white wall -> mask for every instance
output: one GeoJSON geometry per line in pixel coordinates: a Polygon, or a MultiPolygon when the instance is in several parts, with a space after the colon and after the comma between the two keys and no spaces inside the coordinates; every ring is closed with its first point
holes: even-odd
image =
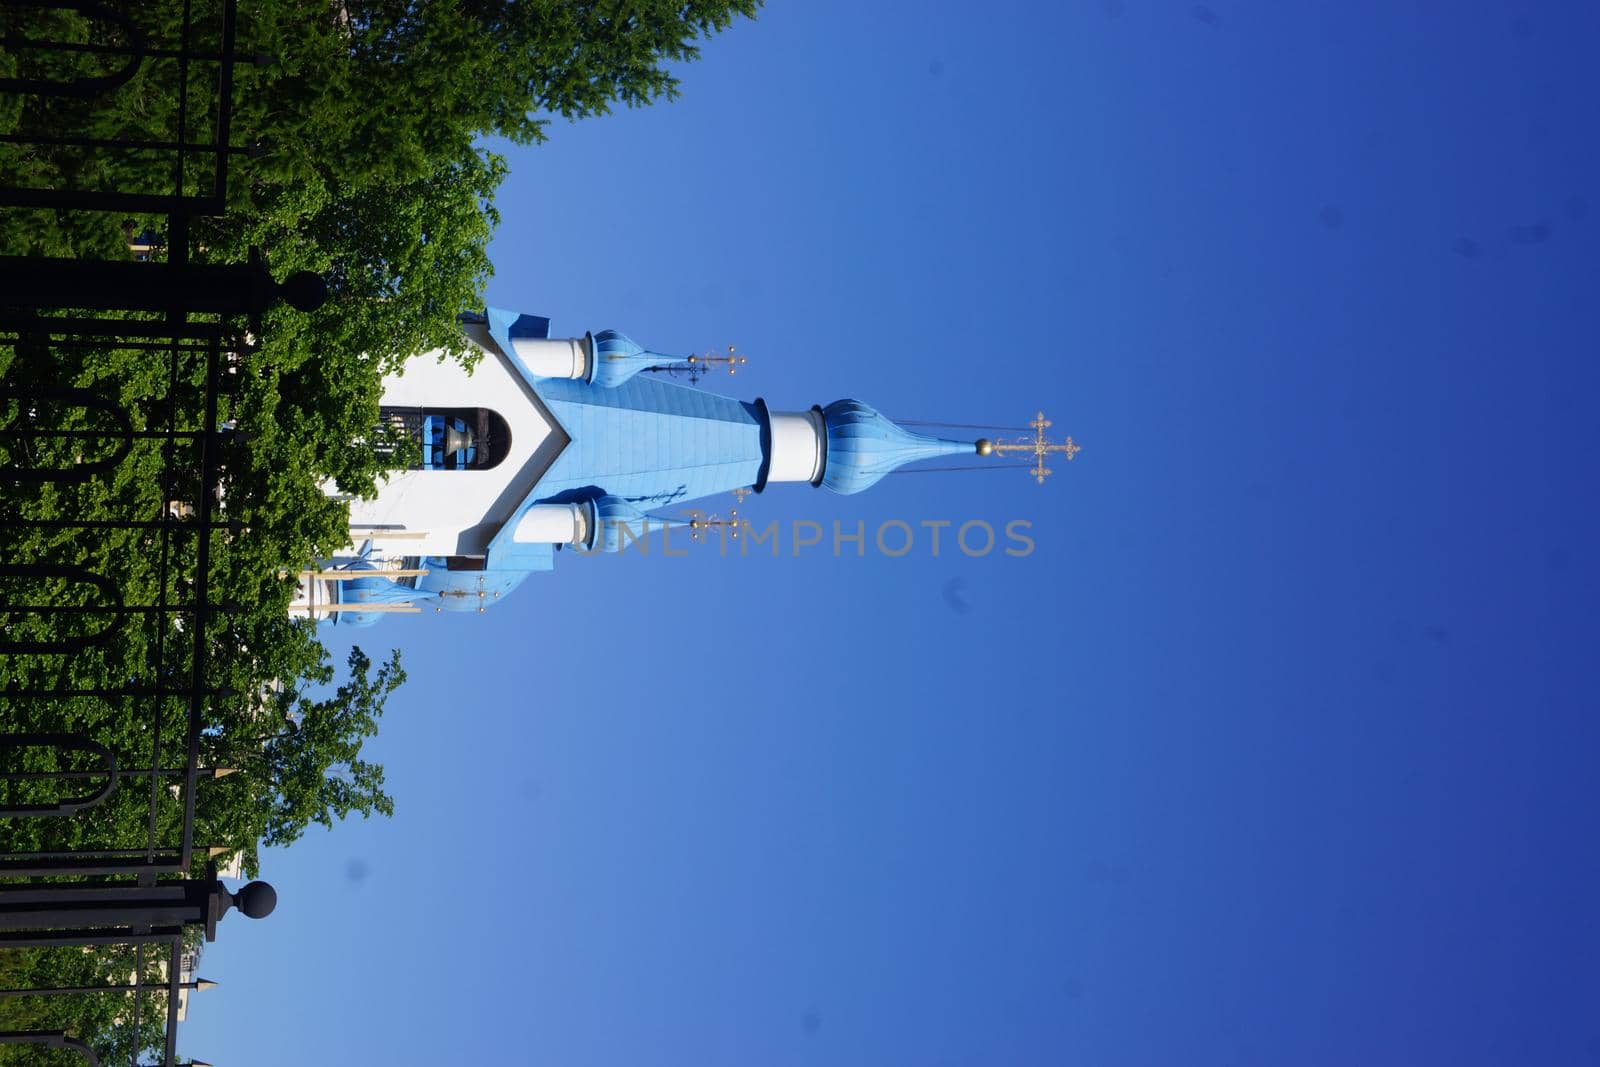
{"type": "Polygon", "coordinates": [[[568,441],[551,416],[480,328],[468,327],[468,337],[485,352],[470,374],[451,358],[441,362],[433,352],[408,360],[401,373],[384,378],[381,404],[387,407],[487,407],[505,418],[511,437],[510,454],[492,470],[394,471],[375,499],[351,501],[352,537],[356,544],[370,537],[383,555],[478,555],[568,441]],[[394,528],[410,536],[393,536],[360,527],[394,528]]]}

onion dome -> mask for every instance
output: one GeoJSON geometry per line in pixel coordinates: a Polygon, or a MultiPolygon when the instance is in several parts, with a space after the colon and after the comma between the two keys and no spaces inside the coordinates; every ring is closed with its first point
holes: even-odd
{"type": "Polygon", "coordinates": [[[588,381],[596,385],[609,388],[621,385],[643,370],[684,363],[683,357],[666,355],[647,350],[619,331],[604,330],[592,335],[593,353],[588,381]]]}
{"type": "Polygon", "coordinates": [[[668,527],[680,527],[688,524],[681,520],[647,515],[626,499],[607,495],[592,501],[588,539],[584,546],[586,551],[602,550],[608,552],[618,552],[633,542],[645,540],[650,532],[668,527]]]}
{"type": "Polygon", "coordinates": [[[523,548],[544,550],[545,556],[532,552],[518,560],[515,568],[486,568],[482,570],[450,570],[448,558],[432,557],[420,560],[427,573],[417,579],[418,599],[434,610],[445,612],[478,613],[497,602],[516,588],[532,573],[551,569],[553,565],[548,558],[549,546],[528,545],[523,548]]]}
{"type": "MultiPolygon", "coordinates": [[[[357,578],[343,578],[333,584],[335,603],[343,605],[370,604],[405,604],[428,598],[430,594],[397,583],[364,559],[352,563],[340,569],[350,572],[362,572],[365,576],[357,578]]],[[[334,623],[346,627],[365,628],[374,625],[384,617],[382,611],[344,610],[333,614],[334,623]]]]}
{"type": "Polygon", "coordinates": [[[823,408],[826,431],[826,454],[822,485],[838,494],[853,494],[869,488],[887,474],[907,464],[934,457],[974,453],[975,443],[926,436],[905,430],[869,406],[856,400],[842,399],[823,408]]]}

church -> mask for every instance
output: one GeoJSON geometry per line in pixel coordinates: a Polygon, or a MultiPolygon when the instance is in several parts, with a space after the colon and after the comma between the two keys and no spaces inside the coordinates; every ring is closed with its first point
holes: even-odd
{"type": "Polygon", "coordinates": [[[762,399],[744,402],[666,380],[675,372],[699,373],[713,362],[737,362],[737,356],[674,356],[653,352],[613,329],[567,338],[550,337],[550,319],[493,309],[463,320],[467,340],[482,355],[471,368],[437,353],[420,354],[383,382],[381,417],[386,426],[411,443],[409,469],[392,471],[375,498],[351,500],[349,552],[303,573],[291,613],[345,626],[370,626],[389,612],[483,611],[537,572],[551,570],[560,551],[617,551],[654,528],[693,522],[651,514],[716,495],[797,483],[845,494],[860,493],[900,466],[936,457],[1036,450],[1031,446],[944,439],[908,431],[860,401],[845,399],[803,410],[774,410],[762,399]]]}

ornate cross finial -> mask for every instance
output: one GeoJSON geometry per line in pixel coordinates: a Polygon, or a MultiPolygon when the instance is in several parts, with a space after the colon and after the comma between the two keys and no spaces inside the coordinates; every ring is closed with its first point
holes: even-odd
{"type": "Polygon", "coordinates": [[[1034,457],[1034,465],[1029,471],[1040,485],[1054,471],[1045,465],[1045,458],[1050,453],[1064,453],[1069,463],[1082,449],[1069,434],[1062,444],[1049,443],[1044,432],[1054,424],[1040,411],[1028,425],[1034,430],[1033,439],[1019,438],[1016,442],[996,443],[981,439],[976,445],[979,455],[1001,455],[1017,453],[1028,453],[1034,457]]]}
{"type": "Polygon", "coordinates": [[[698,542],[709,537],[713,529],[725,529],[727,538],[736,540],[746,522],[736,509],[730,509],[728,519],[723,519],[713,514],[697,510],[689,511],[690,540],[698,542]]]}
{"type": "Polygon", "coordinates": [[[689,366],[689,377],[692,384],[697,382],[702,375],[709,372],[710,368],[720,365],[725,365],[730,375],[736,374],[737,368],[747,362],[747,357],[737,354],[735,346],[730,344],[727,348],[728,355],[713,354],[709,352],[703,355],[692,355],[687,357],[686,362],[689,366]]]}
{"type": "Polygon", "coordinates": [[[729,344],[726,356],[710,352],[699,355],[692,355],[655,366],[643,368],[650,373],[665,374],[675,377],[683,374],[691,384],[696,384],[716,367],[725,365],[730,375],[736,374],[739,367],[747,363],[747,357],[737,353],[735,346],[729,344]]]}

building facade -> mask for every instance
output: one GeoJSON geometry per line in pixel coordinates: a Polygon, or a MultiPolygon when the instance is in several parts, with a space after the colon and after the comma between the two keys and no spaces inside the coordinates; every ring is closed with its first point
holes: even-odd
{"type": "Polygon", "coordinates": [[[480,357],[470,369],[435,352],[417,356],[383,383],[381,418],[409,443],[406,468],[394,470],[373,500],[352,500],[350,550],[304,574],[293,611],[345,625],[371,625],[387,613],[429,610],[482,611],[536,573],[552,569],[560,551],[614,551],[664,525],[683,525],[682,504],[742,489],[760,493],[784,483],[858,493],[902,465],[934,457],[988,452],[988,442],[951,440],[909,432],[859,401],[848,399],[806,409],[772,409],[765,400],[742,401],[674,383],[661,372],[696,369],[696,358],[651,352],[615,330],[552,339],[548,319],[491,309],[462,323],[480,357]]]}

